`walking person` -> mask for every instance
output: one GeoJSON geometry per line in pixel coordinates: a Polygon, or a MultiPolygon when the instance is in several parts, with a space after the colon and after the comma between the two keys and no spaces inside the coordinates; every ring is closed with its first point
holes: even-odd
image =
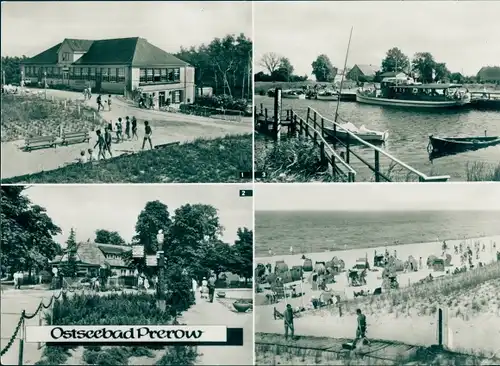
{"type": "Polygon", "coordinates": [[[111,95],[108,95],[108,101],[107,99],[108,107],[109,111],[111,111],[111,106],[112,102],[111,99],[111,95]]]}
{"type": "Polygon", "coordinates": [[[290,304],[287,304],[286,308],[283,314],[285,333],[285,339],[288,339],[289,330],[292,341],[294,337],[294,317],[293,310],[290,304]]]}
{"type": "Polygon", "coordinates": [[[197,293],[198,283],[197,282],[193,277],[192,282],[192,289],[194,301],[195,304],[196,302],[197,297],[197,293]]]}
{"type": "Polygon", "coordinates": [[[123,141],[122,130],[122,118],[120,117],[119,116],[118,121],[116,124],[116,132],[117,142],[119,142],[123,141]]]}
{"type": "Polygon", "coordinates": [[[17,271],[16,272],[15,271],[13,275],[14,287],[16,289],[18,289],[19,279],[19,275],[17,271]]]}
{"type": "Polygon", "coordinates": [[[130,129],[131,125],[130,123],[129,116],[126,116],[125,130],[125,134],[128,140],[130,140],[131,136],[130,135],[130,129]]]}
{"type": "Polygon", "coordinates": [[[105,142],[105,152],[107,151],[111,157],[113,156],[111,150],[112,140],[111,129],[108,127],[109,128],[105,129],[105,134],[104,138],[105,142]]]}
{"type": "Polygon", "coordinates": [[[148,278],[145,278],[144,281],[144,287],[147,293],[148,289],[149,291],[150,286],[148,278]]]}
{"type": "Polygon", "coordinates": [[[97,159],[100,160],[101,156],[104,159],[106,159],[105,154],[106,148],[106,144],[105,139],[102,135],[100,130],[97,130],[96,133],[97,137],[97,141],[95,145],[94,146],[94,150],[97,146],[99,147],[97,159]]]}
{"type": "Polygon", "coordinates": [[[150,126],[148,121],[146,121],[144,122],[145,128],[145,133],[142,146],[142,150],[144,150],[146,142],[147,141],[149,142],[150,148],[151,149],[153,149],[151,137],[152,133],[152,130],[150,126]]]}
{"type": "Polygon", "coordinates": [[[98,111],[99,113],[101,109],[104,110],[104,108],[102,102],[102,96],[100,95],[98,95],[97,100],[98,111]]]}
{"type": "Polygon", "coordinates": [[[369,343],[366,337],[366,317],[363,313],[362,315],[361,309],[358,308],[356,311],[357,315],[357,322],[356,337],[353,343],[354,348],[355,347],[358,341],[362,339],[363,340],[363,344],[367,344],[369,343]]]}
{"type": "Polygon", "coordinates": [[[209,300],[212,304],[213,302],[213,301],[215,290],[215,278],[211,276],[208,282],[208,288],[209,300]]]}
{"type": "Polygon", "coordinates": [[[206,277],[203,277],[201,289],[201,298],[206,298],[208,291],[208,280],[207,282],[206,277]]]}
{"type": "Polygon", "coordinates": [[[135,137],[137,141],[139,138],[137,134],[137,121],[135,117],[133,115],[131,124],[132,126],[132,138],[135,137]]]}

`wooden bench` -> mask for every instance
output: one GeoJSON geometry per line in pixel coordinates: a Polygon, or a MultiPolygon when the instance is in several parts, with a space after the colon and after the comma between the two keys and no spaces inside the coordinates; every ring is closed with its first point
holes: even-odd
{"type": "Polygon", "coordinates": [[[36,149],[40,149],[50,147],[56,147],[56,136],[54,135],[50,135],[48,136],[39,136],[25,139],[25,145],[24,147],[25,151],[30,151],[36,149]]]}
{"type": "Polygon", "coordinates": [[[86,131],[76,131],[78,132],[73,132],[63,133],[62,136],[62,140],[61,145],[66,145],[78,143],[89,142],[90,140],[90,136],[88,132],[86,131]]]}
{"type": "Polygon", "coordinates": [[[178,141],[174,142],[158,145],[153,146],[155,147],[153,148],[158,149],[169,147],[176,146],[180,144],[180,142],[178,141]]]}

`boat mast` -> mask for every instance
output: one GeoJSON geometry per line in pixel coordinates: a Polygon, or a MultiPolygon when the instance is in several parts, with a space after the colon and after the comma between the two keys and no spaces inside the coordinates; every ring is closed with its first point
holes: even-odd
{"type": "Polygon", "coordinates": [[[346,53],[344,67],[341,79],[340,89],[338,94],[337,103],[335,114],[335,118],[334,121],[337,122],[338,116],[338,112],[343,88],[343,84],[346,71],[347,64],[349,51],[350,47],[353,29],[353,27],[351,27],[348,45],[346,53]]]}

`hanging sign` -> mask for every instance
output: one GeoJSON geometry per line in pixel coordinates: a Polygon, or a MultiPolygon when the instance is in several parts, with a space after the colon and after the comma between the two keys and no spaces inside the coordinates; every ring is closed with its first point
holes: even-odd
{"type": "Polygon", "coordinates": [[[140,245],[136,245],[132,246],[132,254],[133,258],[140,258],[144,257],[144,246],[140,245]]]}
{"type": "Polygon", "coordinates": [[[157,266],[157,256],[155,255],[147,255],[146,258],[146,265],[149,266],[154,267],[152,266],[157,266]]]}

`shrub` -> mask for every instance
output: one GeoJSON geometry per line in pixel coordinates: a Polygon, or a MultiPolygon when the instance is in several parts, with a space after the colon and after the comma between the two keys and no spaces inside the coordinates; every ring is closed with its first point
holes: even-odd
{"type": "Polygon", "coordinates": [[[204,96],[196,97],[194,104],[196,105],[213,108],[222,108],[224,109],[245,112],[248,104],[246,99],[237,99],[232,97],[228,95],[217,95],[213,96],[204,96]]]}

